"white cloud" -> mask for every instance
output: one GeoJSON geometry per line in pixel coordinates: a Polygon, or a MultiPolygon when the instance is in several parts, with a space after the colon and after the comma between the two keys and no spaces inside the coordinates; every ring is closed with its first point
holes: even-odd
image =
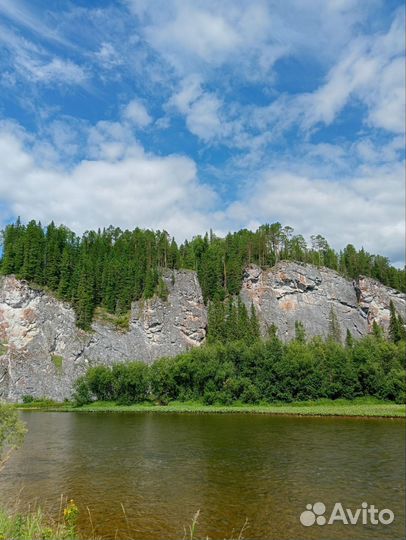
{"type": "Polygon", "coordinates": [[[404,205],[404,163],[390,163],[382,165],[366,165],[350,174],[348,173],[339,180],[319,176],[320,171],[308,165],[303,166],[300,162],[267,169],[257,181],[249,185],[233,204],[226,210],[225,219],[234,224],[245,224],[253,229],[262,223],[276,221],[293,226],[297,232],[309,237],[313,234],[321,234],[327,238],[332,246],[338,249],[349,243],[365,248],[371,252],[385,254],[397,262],[404,261],[404,234],[405,228],[404,205]],[[307,174],[298,172],[307,169],[307,174]]]}
{"type": "Polygon", "coordinates": [[[109,70],[114,69],[121,65],[123,62],[119,56],[113,45],[110,43],[103,42],[100,46],[98,51],[93,54],[98,63],[102,65],[102,67],[109,70]]]}
{"type": "Polygon", "coordinates": [[[331,173],[335,167],[343,168],[341,161],[346,150],[332,145],[304,146],[304,156],[269,165],[255,181],[247,182],[245,188],[237,193],[235,202],[223,205],[222,211],[213,190],[199,182],[195,163],[187,157],[173,155],[162,157],[146,153],[126,127],[118,123],[100,122],[88,131],[88,158],[82,160],[69,171],[56,166],[50,161],[37,162],[29,147],[34,141],[15,124],[4,124],[0,130],[0,198],[13,216],[19,215],[26,220],[36,218],[47,224],[51,219],[63,223],[79,232],[111,224],[132,228],[136,226],[165,229],[180,240],[211,229],[223,233],[243,227],[254,228],[265,222],[281,221],[294,227],[297,233],[307,235],[322,233],[336,249],[350,243],[388,256],[395,262],[403,261],[404,221],[404,163],[392,161],[401,142],[390,142],[382,151],[388,162],[376,161],[377,147],[368,139],[352,147],[351,153],[363,153],[369,157],[361,166],[346,171],[339,180],[320,174],[321,168],[314,165],[321,159],[330,164],[324,170],[331,173]]]}
{"type": "Polygon", "coordinates": [[[201,139],[206,142],[212,141],[227,133],[228,128],[226,123],[221,117],[221,110],[224,104],[214,93],[205,91],[202,86],[201,80],[198,75],[190,75],[182,80],[180,86],[179,90],[172,95],[167,105],[168,110],[174,109],[183,114],[189,131],[201,139]]]}
{"type": "Polygon", "coordinates": [[[404,133],[404,121],[405,99],[404,43],[403,10],[398,10],[387,33],[361,36],[350,41],[342,53],[341,57],[329,71],[323,84],[313,92],[290,96],[283,95],[274,101],[270,106],[258,108],[254,113],[253,118],[259,128],[271,125],[275,128],[276,132],[285,130],[297,123],[306,131],[311,130],[320,123],[329,125],[333,123],[347,104],[353,99],[363,103],[367,110],[365,123],[395,133],[404,133]]]}
{"type": "Polygon", "coordinates": [[[152,119],[144,105],[138,99],[134,99],[126,106],[123,112],[123,117],[135,125],[141,127],[145,127],[151,123],[152,119]]]}
{"type": "Polygon", "coordinates": [[[85,69],[69,59],[63,59],[49,52],[41,46],[21,37],[12,31],[0,24],[0,42],[8,53],[9,59],[7,66],[8,71],[12,66],[15,75],[24,80],[33,83],[39,83],[47,85],[54,84],[62,84],[85,85],[89,77],[85,69]]]}
{"type": "MultiPolygon", "coordinates": [[[[99,143],[99,150],[104,149],[106,155],[90,160],[83,160],[69,172],[61,170],[49,164],[38,165],[28,149],[24,148],[21,132],[6,125],[0,132],[0,153],[3,157],[0,164],[0,199],[9,209],[10,214],[26,220],[36,218],[47,224],[50,220],[65,224],[78,232],[111,224],[132,228],[137,226],[166,229],[181,239],[207,229],[210,225],[207,210],[214,204],[215,196],[210,189],[199,183],[194,162],[188,158],[176,155],[163,157],[147,154],[138,145],[122,154],[120,159],[109,154],[111,147],[99,143]]],[[[119,141],[119,125],[103,126],[111,132],[116,130],[116,144],[125,144],[119,141]]]]}
{"type": "Polygon", "coordinates": [[[48,40],[53,41],[66,46],[72,46],[72,44],[63,37],[54,29],[52,29],[43,22],[44,18],[44,10],[38,16],[29,9],[25,3],[18,0],[0,0],[0,14],[4,15],[13,22],[25,27],[35,33],[48,40]]]}

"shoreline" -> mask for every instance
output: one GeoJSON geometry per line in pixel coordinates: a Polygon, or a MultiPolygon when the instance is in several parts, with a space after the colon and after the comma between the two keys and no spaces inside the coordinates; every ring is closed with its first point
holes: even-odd
{"type": "Polygon", "coordinates": [[[207,405],[197,402],[174,402],[167,405],[146,404],[119,405],[114,402],[95,402],[91,404],[80,406],[75,406],[69,403],[34,402],[26,404],[14,404],[18,410],[25,411],[61,412],[84,412],[93,413],[102,412],[125,413],[153,413],[166,414],[170,413],[189,414],[257,414],[277,416],[338,417],[365,418],[406,418],[406,405],[362,399],[352,401],[346,400],[323,400],[319,402],[302,402],[253,405],[207,405]]]}

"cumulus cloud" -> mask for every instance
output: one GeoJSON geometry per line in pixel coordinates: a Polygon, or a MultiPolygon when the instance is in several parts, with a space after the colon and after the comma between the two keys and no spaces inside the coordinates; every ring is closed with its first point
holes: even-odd
{"type": "Polygon", "coordinates": [[[403,23],[405,11],[401,9],[396,12],[391,25],[387,32],[354,38],[344,49],[340,57],[327,74],[324,82],[313,92],[294,95],[283,95],[272,102],[269,106],[256,108],[252,117],[258,127],[263,129],[267,126],[273,126],[276,131],[283,132],[296,123],[305,131],[311,130],[319,124],[331,125],[346,106],[355,99],[367,108],[365,123],[395,133],[403,133],[405,128],[404,114],[405,106],[405,84],[404,55],[405,41],[403,23]]]}
{"type": "Polygon", "coordinates": [[[173,155],[162,157],[146,154],[139,146],[120,159],[112,160],[107,148],[107,157],[90,160],[83,160],[70,171],[63,171],[51,166],[38,165],[16,130],[4,127],[0,136],[0,153],[3,157],[0,166],[0,198],[12,214],[26,220],[34,217],[46,223],[53,219],[59,223],[63,223],[79,232],[89,229],[112,224],[131,228],[137,226],[166,229],[181,239],[206,229],[210,226],[207,210],[214,204],[215,196],[213,192],[198,181],[195,163],[187,157],[173,155]]]}
{"type": "Polygon", "coordinates": [[[152,119],[143,103],[136,99],[134,99],[126,106],[123,112],[123,117],[135,125],[141,127],[145,127],[151,123],[152,119]]]}
{"type": "Polygon", "coordinates": [[[239,195],[239,199],[227,208],[225,217],[229,223],[245,223],[249,228],[254,228],[265,222],[276,221],[290,225],[308,238],[313,234],[323,234],[336,249],[342,248],[348,243],[355,244],[358,248],[362,246],[371,252],[386,254],[392,261],[402,264],[404,260],[404,232],[405,228],[404,205],[404,163],[393,163],[365,166],[337,180],[326,177],[320,177],[314,168],[308,167],[308,174],[300,174],[297,169],[307,169],[297,162],[295,171],[289,171],[289,166],[282,168],[271,168],[265,171],[255,183],[251,184],[239,195]]]}
{"type": "Polygon", "coordinates": [[[88,131],[89,158],[82,160],[69,171],[57,167],[50,162],[38,163],[29,148],[33,140],[17,125],[4,125],[0,131],[0,153],[4,157],[0,164],[0,198],[13,216],[20,215],[25,221],[34,217],[46,223],[52,220],[63,223],[79,232],[111,224],[131,228],[137,226],[165,229],[180,240],[212,229],[221,234],[244,227],[255,229],[262,223],[277,221],[290,225],[306,236],[322,233],[336,249],[349,243],[386,255],[399,264],[403,259],[404,206],[403,163],[391,160],[397,147],[391,143],[383,151],[388,161],[374,159],[377,148],[368,140],[352,148],[352,153],[369,151],[369,160],[351,174],[348,170],[339,180],[320,174],[320,168],[313,165],[321,158],[330,164],[325,173],[340,165],[345,150],[327,145],[306,146],[306,160],[267,166],[259,177],[239,191],[234,202],[221,205],[213,190],[200,182],[195,162],[186,156],[171,155],[162,157],[146,153],[124,126],[117,123],[100,122],[88,131]]]}

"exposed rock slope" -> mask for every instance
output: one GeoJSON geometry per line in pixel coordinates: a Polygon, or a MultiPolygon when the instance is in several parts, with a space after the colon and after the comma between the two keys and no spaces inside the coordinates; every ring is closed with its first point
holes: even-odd
{"type": "MultiPolygon", "coordinates": [[[[70,397],[73,382],[92,365],[137,359],[150,362],[161,356],[171,356],[202,343],[206,337],[207,316],[196,274],[190,271],[178,271],[164,276],[169,292],[168,301],[156,299],[132,304],[129,332],[118,332],[112,325],[95,322],[91,333],[82,332],[75,325],[75,315],[69,305],[60,302],[45,292],[33,289],[26,283],[11,276],[0,278],[0,399],[18,401],[23,395],[44,396],[59,400],[70,397]]],[[[278,327],[280,338],[287,339],[293,338],[295,321],[301,319],[309,336],[327,335],[331,310],[335,312],[344,338],[346,329],[358,338],[370,331],[374,319],[387,329],[389,321],[389,303],[392,298],[398,313],[405,314],[405,296],[368,278],[361,278],[356,282],[348,281],[333,271],[290,262],[281,262],[267,272],[253,266],[246,269],[240,296],[247,305],[255,304],[264,333],[272,322],[278,327]]]]}
{"type": "Polygon", "coordinates": [[[253,303],[257,310],[264,332],[272,323],[277,326],[279,337],[288,340],[295,336],[295,321],[300,320],[303,324],[308,336],[327,336],[332,312],[336,315],[343,340],[348,329],[354,337],[361,337],[369,332],[375,319],[387,330],[389,323],[389,306],[391,298],[399,313],[405,316],[405,295],[387,287],[370,278],[361,277],[357,281],[350,281],[328,268],[319,268],[309,265],[282,261],[270,270],[265,271],[255,266],[247,268],[244,275],[241,297],[247,305],[253,303]]]}
{"type": "Polygon", "coordinates": [[[69,306],[40,291],[31,289],[26,282],[19,281],[12,277],[3,277],[0,282],[0,342],[3,354],[0,358],[0,399],[19,400],[23,395],[46,396],[59,400],[70,397],[73,382],[90,366],[137,359],[149,362],[163,356],[172,356],[203,342],[206,334],[207,318],[199,284],[195,272],[177,271],[173,278],[170,272],[164,277],[169,291],[168,300],[155,299],[132,304],[129,332],[119,332],[112,326],[95,322],[91,333],[83,332],[75,326],[75,314],[69,306]]]}

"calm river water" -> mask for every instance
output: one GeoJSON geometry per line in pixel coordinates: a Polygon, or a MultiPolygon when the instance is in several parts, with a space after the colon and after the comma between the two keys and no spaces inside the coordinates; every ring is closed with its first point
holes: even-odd
{"type": "Polygon", "coordinates": [[[247,518],[248,524],[243,537],[255,539],[404,539],[405,471],[405,420],[282,417],[259,415],[203,415],[140,413],[64,413],[25,412],[21,414],[29,429],[23,448],[16,453],[0,476],[0,503],[9,503],[19,498],[22,506],[37,500],[57,515],[61,494],[75,500],[81,511],[80,528],[85,535],[92,530],[86,507],[90,509],[96,535],[105,538],[165,539],[182,538],[195,513],[200,509],[197,536],[215,539],[236,537],[247,518]],[[307,504],[319,501],[326,505],[328,514],[336,501],[355,510],[365,501],[382,509],[389,508],[395,513],[395,521],[387,526],[337,524],[303,527],[298,519],[307,504]],[[125,520],[121,503],[127,515],[125,520]]]}

